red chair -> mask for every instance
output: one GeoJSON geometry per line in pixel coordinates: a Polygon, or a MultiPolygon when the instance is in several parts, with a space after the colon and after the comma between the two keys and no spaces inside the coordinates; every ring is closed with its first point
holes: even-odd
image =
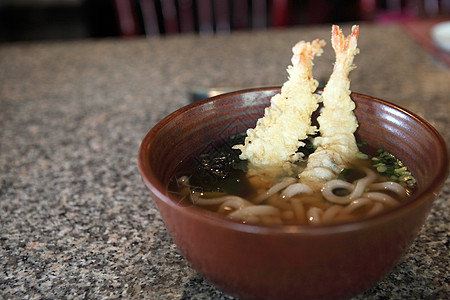
{"type": "Polygon", "coordinates": [[[411,20],[413,19],[443,16],[450,16],[450,0],[383,0],[385,1],[377,0],[359,0],[359,7],[361,15],[361,19],[377,22],[390,22],[411,20]]]}
{"type": "Polygon", "coordinates": [[[178,33],[195,32],[202,34],[227,33],[233,30],[246,29],[260,29],[268,27],[283,27],[288,24],[289,0],[196,0],[114,0],[120,34],[124,36],[134,36],[142,34],[149,36],[154,36],[178,33]]]}

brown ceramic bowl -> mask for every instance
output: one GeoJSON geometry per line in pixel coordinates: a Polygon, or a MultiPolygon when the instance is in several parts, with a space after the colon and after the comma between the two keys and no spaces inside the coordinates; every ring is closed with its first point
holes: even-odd
{"type": "Polygon", "coordinates": [[[432,203],[448,174],[448,156],[445,143],[438,133],[425,121],[411,112],[389,103],[369,96],[352,93],[352,97],[356,103],[355,113],[359,121],[357,137],[375,147],[382,147],[395,155],[405,163],[416,177],[417,189],[410,201],[386,213],[360,221],[337,225],[305,226],[260,226],[237,223],[196,207],[181,205],[178,199],[167,192],[168,182],[178,164],[197,155],[207,147],[233,134],[254,126],[257,119],[261,116],[271,97],[281,90],[278,88],[259,88],[220,95],[182,108],[163,119],[145,136],[139,151],[138,162],[143,181],[152,194],[167,227],[180,251],[195,270],[207,280],[229,294],[246,299],[337,299],[353,296],[369,288],[385,276],[396,264],[415,238],[430,210],[432,203]]]}

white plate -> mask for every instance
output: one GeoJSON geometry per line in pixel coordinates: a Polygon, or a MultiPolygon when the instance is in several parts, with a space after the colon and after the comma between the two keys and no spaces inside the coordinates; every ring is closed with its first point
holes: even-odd
{"type": "Polygon", "coordinates": [[[447,21],[439,23],[431,28],[431,36],[436,46],[440,48],[445,51],[450,52],[450,21],[447,21]]]}

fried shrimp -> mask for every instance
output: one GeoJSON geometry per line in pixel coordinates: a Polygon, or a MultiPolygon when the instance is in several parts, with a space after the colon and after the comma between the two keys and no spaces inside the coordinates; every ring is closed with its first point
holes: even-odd
{"type": "Polygon", "coordinates": [[[314,138],[314,143],[318,148],[308,158],[307,168],[299,175],[299,180],[316,190],[320,189],[326,181],[336,178],[340,172],[354,160],[355,161],[358,150],[354,134],[358,126],[357,119],[353,112],[355,105],[350,96],[350,81],[348,77],[351,70],[355,68],[353,61],[355,55],[359,53],[357,46],[357,40],[359,32],[359,26],[353,26],[351,35],[344,37],[341,29],[337,26],[333,24],[332,31],[332,45],[336,55],[336,60],[333,71],[323,91],[322,98],[324,108],[318,118],[320,137],[314,138]]]}
{"type": "Polygon", "coordinates": [[[301,141],[317,131],[316,127],[311,125],[311,115],[318,107],[319,96],[314,94],[319,82],[312,77],[313,58],[322,54],[325,42],[317,39],[310,43],[303,41],[298,42],[293,48],[292,64],[287,70],[289,77],[282,87],[281,93],[272,97],[270,106],[265,109],[264,117],[259,119],[254,129],[248,129],[244,145],[235,145],[234,148],[242,151],[240,158],[249,161],[250,170],[257,170],[267,173],[275,169],[289,170],[291,163],[301,159],[301,153],[297,152],[298,148],[305,144],[301,141]]]}

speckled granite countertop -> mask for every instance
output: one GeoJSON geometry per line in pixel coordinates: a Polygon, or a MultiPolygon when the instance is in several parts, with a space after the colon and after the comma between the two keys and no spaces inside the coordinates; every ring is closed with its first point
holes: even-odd
{"type": "MultiPolygon", "coordinates": [[[[251,87],[282,84],[286,79],[285,67],[290,63],[291,47],[300,39],[310,40],[317,37],[329,40],[329,26],[210,37],[184,36],[161,39],[111,40],[8,44],[0,46],[0,298],[40,299],[69,298],[77,299],[120,298],[173,299],[232,299],[207,283],[188,266],[169,236],[150,196],[141,181],[137,167],[137,152],[141,139],[150,128],[167,114],[188,103],[187,92],[191,86],[209,87],[214,86],[251,87]]],[[[362,53],[354,60],[358,67],[351,75],[353,91],[373,95],[403,106],[422,116],[438,129],[449,144],[450,140],[449,123],[450,71],[437,63],[396,25],[377,27],[362,24],[359,45],[362,53]]],[[[449,208],[450,180],[447,181],[424,227],[402,261],[382,282],[354,299],[445,299],[449,292],[449,208]]],[[[315,76],[326,79],[331,71],[333,53],[329,45],[323,56],[315,61],[315,76]]]]}

